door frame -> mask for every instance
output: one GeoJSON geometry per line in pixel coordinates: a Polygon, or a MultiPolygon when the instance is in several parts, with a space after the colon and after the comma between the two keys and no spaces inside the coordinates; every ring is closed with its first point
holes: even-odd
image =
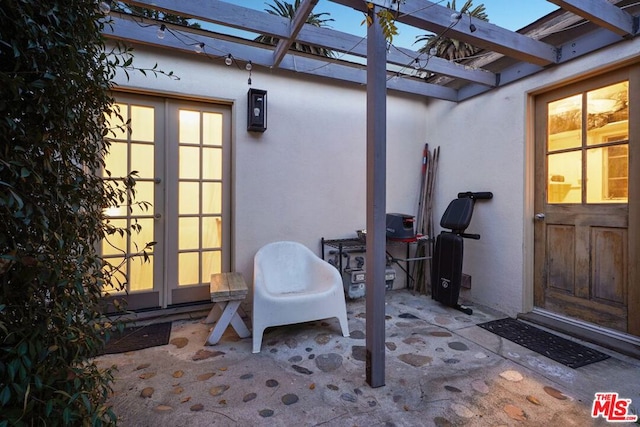
{"type": "MultiPolygon", "coordinates": [[[[640,140],[640,119],[633,120],[640,112],[640,63],[606,70],[606,74],[618,71],[628,72],[629,84],[629,182],[628,215],[628,306],[627,334],[614,331],[617,335],[628,335],[634,342],[640,335],[640,140]]],[[[525,311],[536,312],[545,312],[536,308],[534,293],[536,287],[534,259],[535,255],[535,233],[534,214],[541,211],[543,201],[536,197],[536,184],[538,174],[542,172],[536,170],[536,116],[536,98],[551,92],[557,93],[559,98],[565,93],[575,92],[570,87],[577,85],[588,85],[590,81],[596,81],[604,75],[604,71],[598,74],[591,74],[580,79],[559,84],[529,93],[527,99],[528,121],[526,131],[527,136],[526,153],[527,158],[525,174],[525,212],[529,213],[525,220],[525,236],[529,244],[526,258],[524,263],[525,285],[523,305],[525,311]]],[[[574,326],[581,323],[586,327],[595,326],[595,329],[600,329],[598,325],[591,325],[576,319],[567,319],[574,326]]],[[[562,319],[562,315],[554,316],[551,312],[553,318],[562,319]]]]}

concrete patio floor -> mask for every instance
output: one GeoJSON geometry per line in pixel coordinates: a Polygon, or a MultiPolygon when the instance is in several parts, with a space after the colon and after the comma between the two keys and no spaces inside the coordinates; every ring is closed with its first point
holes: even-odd
{"type": "MultiPolygon", "coordinates": [[[[198,319],[174,321],[169,344],[128,353],[101,356],[97,361],[101,367],[118,366],[111,403],[121,426],[517,426],[591,426],[610,425],[601,417],[592,419],[591,409],[595,392],[617,392],[621,398],[631,399],[634,412],[640,409],[640,361],[587,344],[612,356],[608,359],[576,369],[569,368],[480,328],[476,324],[507,316],[478,307],[471,316],[438,304],[429,297],[402,290],[388,292],[386,298],[386,386],[371,389],[365,380],[365,299],[347,302],[351,337],[343,338],[336,319],[268,329],[264,336],[261,354],[251,354],[251,338],[240,339],[230,327],[216,346],[204,346],[211,326],[198,319]]],[[[629,423],[617,423],[613,425],[638,425],[629,423]]]]}

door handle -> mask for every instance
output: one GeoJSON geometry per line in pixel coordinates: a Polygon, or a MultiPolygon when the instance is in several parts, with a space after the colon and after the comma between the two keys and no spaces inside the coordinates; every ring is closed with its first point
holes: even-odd
{"type": "Polygon", "coordinates": [[[545,219],[545,214],[543,213],[536,213],[534,217],[537,220],[541,221],[545,219]]]}

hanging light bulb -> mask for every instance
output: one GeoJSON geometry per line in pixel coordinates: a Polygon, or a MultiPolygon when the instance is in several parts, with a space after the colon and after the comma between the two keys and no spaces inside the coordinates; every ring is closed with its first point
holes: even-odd
{"type": "Polygon", "coordinates": [[[196,53],[202,53],[204,50],[205,44],[202,42],[195,44],[195,48],[194,48],[196,53]]]}
{"type": "Polygon", "coordinates": [[[248,61],[246,65],[245,64],[245,68],[247,71],[251,71],[252,69],[252,61],[248,61]]]}
{"type": "Polygon", "coordinates": [[[109,14],[111,10],[110,1],[101,1],[98,6],[99,10],[103,15],[107,15],[109,14]]]}
{"type": "Polygon", "coordinates": [[[436,56],[438,52],[437,53],[437,48],[435,47],[431,47],[429,51],[429,54],[432,56],[436,56]]]}
{"type": "Polygon", "coordinates": [[[470,32],[474,33],[472,32],[475,32],[477,30],[476,26],[474,24],[470,24],[470,28],[469,26],[470,32]]]}
{"type": "Polygon", "coordinates": [[[228,66],[232,65],[233,61],[232,55],[230,54],[228,54],[224,61],[227,66],[228,66]]]}
{"type": "Polygon", "coordinates": [[[451,22],[455,24],[456,23],[462,18],[462,14],[459,12],[455,12],[451,14],[450,18],[451,22]]]}
{"type": "Polygon", "coordinates": [[[414,61],[413,67],[415,70],[419,70],[421,67],[420,62],[418,58],[417,57],[414,61]]]}
{"type": "Polygon", "coordinates": [[[164,24],[162,24],[157,31],[156,34],[159,40],[160,39],[164,39],[166,32],[166,25],[164,24]]]}

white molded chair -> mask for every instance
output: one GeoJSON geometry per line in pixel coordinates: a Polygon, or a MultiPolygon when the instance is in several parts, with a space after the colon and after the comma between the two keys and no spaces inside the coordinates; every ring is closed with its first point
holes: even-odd
{"type": "Polygon", "coordinates": [[[344,336],[349,337],[345,300],[342,279],[337,269],[317,256],[309,249],[300,243],[289,241],[281,241],[265,245],[257,252],[254,259],[253,308],[253,353],[260,352],[263,333],[267,327],[286,325],[336,317],[339,321],[344,336]]]}

